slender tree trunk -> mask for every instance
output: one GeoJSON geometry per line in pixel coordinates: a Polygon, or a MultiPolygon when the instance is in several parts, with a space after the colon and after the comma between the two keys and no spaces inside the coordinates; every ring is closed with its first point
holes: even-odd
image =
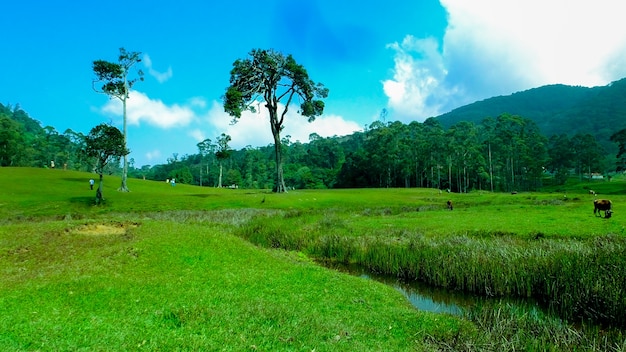
{"type": "Polygon", "coordinates": [[[268,107],[270,114],[270,121],[272,132],[274,139],[275,153],[276,167],[276,171],[275,192],[280,193],[287,192],[284,180],[282,160],[282,146],[280,138],[280,130],[281,126],[278,122],[277,115],[277,107],[268,107]]]}
{"type": "Polygon", "coordinates": [[[511,157],[511,176],[511,187],[512,187],[511,191],[514,191],[515,189],[515,177],[514,170],[513,157],[511,157]]]}
{"type": "Polygon", "coordinates": [[[441,188],[441,169],[439,164],[437,162],[437,176],[438,174],[437,181],[437,186],[440,190],[441,188]]]}
{"type": "Polygon", "coordinates": [[[466,166],[465,155],[464,154],[463,159],[462,170],[460,170],[461,174],[461,180],[464,194],[465,193],[467,193],[468,186],[467,185],[468,181],[467,179],[466,166]]]}
{"type": "Polygon", "coordinates": [[[218,184],[218,188],[222,188],[222,177],[223,171],[222,162],[220,162],[219,165],[219,173],[218,184]]]}
{"type": "Polygon", "coordinates": [[[417,159],[415,162],[415,173],[416,187],[420,187],[422,186],[421,184],[419,172],[419,167],[417,159]]]}
{"type": "MultiPolygon", "coordinates": [[[[126,76],[124,76],[125,94],[122,100],[123,108],[123,131],[124,147],[127,148],[127,115],[126,102],[127,98],[128,86],[126,80],[126,76]]],[[[120,188],[117,190],[124,192],[129,192],[127,185],[127,176],[128,168],[127,155],[123,155],[123,168],[120,188]]]]}
{"type": "Polygon", "coordinates": [[[102,193],[103,187],[103,175],[101,172],[99,175],[99,184],[98,188],[96,192],[96,205],[98,205],[102,202],[103,198],[103,191],[102,193]]]}
{"type": "Polygon", "coordinates": [[[492,161],[491,146],[489,142],[488,148],[489,147],[488,152],[489,150],[489,164],[490,180],[491,192],[495,191],[494,190],[493,183],[493,174],[492,161]]]}
{"type": "Polygon", "coordinates": [[[452,192],[452,177],[451,170],[452,162],[452,158],[453,157],[449,156],[448,171],[448,180],[449,184],[448,185],[448,190],[449,188],[452,192]]]}
{"type": "Polygon", "coordinates": [[[275,185],[277,194],[278,193],[288,192],[287,191],[284,181],[283,167],[282,160],[282,148],[279,135],[275,135],[275,148],[276,170],[276,183],[275,185]]]}
{"type": "Polygon", "coordinates": [[[200,164],[199,172],[200,176],[199,179],[200,187],[202,187],[202,173],[203,169],[202,162],[200,164]]]}

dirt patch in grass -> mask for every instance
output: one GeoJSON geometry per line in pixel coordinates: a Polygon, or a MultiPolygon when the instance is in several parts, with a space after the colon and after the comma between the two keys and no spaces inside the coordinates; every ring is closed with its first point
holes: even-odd
{"type": "Polygon", "coordinates": [[[87,235],[97,236],[110,235],[122,235],[126,234],[129,229],[134,228],[139,225],[135,223],[108,223],[106,224],[86,224],[78,227],[70,231],[70,232],[74,234],[87,235]]]}

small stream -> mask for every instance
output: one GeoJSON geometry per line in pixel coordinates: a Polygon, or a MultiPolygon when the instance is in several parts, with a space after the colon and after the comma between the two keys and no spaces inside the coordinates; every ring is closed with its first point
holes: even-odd
{"type": "Polygon", "coordinates": [[[505,303],[516,307],[524,311],[545,311],[536,301],[529,299],[520,299],[496,297],[492,298],[474,294],[434,287],[425,284],[417,281],[408,282],[393,276],[376,274],[359,265],[349,265],[338,263],[333,263],[319,262],[319,264],[331,269],[346,273],[363,278],[374,280],[391,286],[404,295],[414,307],[420,310],[438,313],[445,313],[462,316],[464,311],[478,304],[499,303],[505,303]]]}

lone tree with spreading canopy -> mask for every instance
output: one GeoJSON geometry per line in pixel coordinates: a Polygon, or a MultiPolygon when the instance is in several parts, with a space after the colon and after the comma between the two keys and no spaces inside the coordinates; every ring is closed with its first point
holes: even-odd
{"type": "Polygon", "coordinates": [[[244,111],[256,112],[255,105],[259,106],[264,101],[269,113],[269,121],[274,140],[276,171],[275,191],[279,193],[287,191],[284,180],[283,172],[281,140],[280,133],[291,102],[296,98],[300,104],[298,113],[307,118],[310,123],[323,113],[325,103],[320,99],[328,97],[328,89],[321,84],[313,82],[309,77],[305,68],[297,63],[291,55],[285,56],[281,53],[273,50],[254,49],[249,54],[249,58],[236,60],[230,73],[230,85],[227,89],[224,98],[224,110],[233,117],[232,123],[236,123],[244,111]],[[279,113],[279,105],[283,106],[279,113]]]}
{"type": "MultiPolygon", "coordinates": [[[[127,52],[124,48],[120,48],[120,53],[118,59],[118,63],[114,63],[103,60],[97,60],[93,61],[93,70],[97,78],[92,81],[93,88],[96,92],[106,94],[110,97],[119,99],[122,103],[123,111],[123,135],[124,147],[127,143],[127,123],[126,102],[129,97],[130,90],[138,80],[143,81],[143,71],[138,69],[136,78],[130,80],[128,77],[131,68],[137,63],[141,62],[140,52],[127,52]],[[96,87],[96,83],[104,83],[100,88],[96,87]]],[[[123,168],[121,184],[119,190],[125,192],[129,191],[127,184],[128,163],[126,155],[124,155],[123,162],[123,168]]]]}
{"type": "Polygon", "coordinates": [[[100,124],[92,129],[85,139],[85,154],[89,157],[95,159],[95,169],[99,176],[99,185],[96,194],[96,204],[100,204],[103,199],[103,174],[106,166],[112,158],[126,156],[130,151],[126,148],[125,139],[121,132],[116,127],[106,124],[100,124]]]}

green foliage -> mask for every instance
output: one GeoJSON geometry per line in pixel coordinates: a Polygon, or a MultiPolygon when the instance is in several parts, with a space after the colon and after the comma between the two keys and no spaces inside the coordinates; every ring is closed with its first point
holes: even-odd
{"type": "Polygon", "coordinates": [[[115,127],[105,124],[101,124],[91,129],[89,134],[85,139],[85,153],[87,157],[95,159],[95,171],[99,174],[100,178],[99,186],[96,193],[96,204],[98,204],[103,200],[102,187],[104,170],[110,160],[127,155],[130,151],[126,148],[125,139],[122,133],[115,127]]]}
{"type": "Polygon", "coordinates": [[[137,77],[133,79],[128,79],[129,72],[130,68],[141,61],[140,52],[128,52],[123,48],[119,48],[120,52],[117,63],[100,60],[94,60],[92,68],[96,78],[93,82],[95,88],[96,83],[101,82],[103,86],[99,87],[100,92],[124,101],[128,96],[130,90],[138,80],[143,81],[143,71],[137,70],[137,77]]]}
{"type": "Polygon", "coordinates": [[[618,144],[618,151],[616,157],[617,161],[616,162],[616,170],[621,171],[626,170],[626,128],[614,133],[610,138],[611,141],[618,144]]]}
{"type": "Polygon", "coordinates": [[[290,55],[286,56],[279,52],[272,50],[253,49],[249,54],[249,58],[236,60],[230,73],[230,85],[226,90],[223,103],[225,112],[233,117],[233,122],[236,122],[244,111],[254,111],[262,102],[268,110],[271,129],[274,139],[276,175],[276,181],[274,185],[277,192],[286,192],[283,170],[283,148],[280,133],[283,128],[284,119],[293,99],[298,99],[302,102],[298,113],[308,118],[309,123],[323,113],[324,105],[322,99],[327,97],[329,91],[321,84],[317,84],[310,79],[306,70],[302,65],[296,63],[295,59],[290,55]],[[277,111],[280,103],[283,107],[282,112],[277,111]]]}
{"type": "MultiPolygon", "coordinates": [[[[283,185],[278,175],[282,175],[285,189],[300,188],[430,187],[462,193],[483,190],[511,192],[545,189],[545,185],[564,184],[574,173],[581,180],[588,180],[591,173],[616,176],[612,169],[613,162],[605,157],[612,152],[592,131],[564,134],[572,128],[569,124],[560,124],[559,134],[546,138],[539,130],[542,123],[524,115],[502,113],[493,118],[483,116],[472,123],[474,115],[467,113],[467,119],[447,126],[437,118],[408,123],[375,121],[363,131],[348,136],[323,138],[315,134],[310,135],[308,143],[290,140],[290,136],[281,137],[273,146],[256,147],[248,146],[240,150],[218,150],[218,144],[208,140],[198,144],[198,154],[182,156],[165,164],[131,169],[130,174],[134,177],[163,181],[184,166],[190,174],[189,184],[219,186],[220,174],[233,176],[239,186],[254,189],[280,189],[283,185]],[[277,161],[277,150],[281,159],[277,161]]],[[[8,123],[1,138],[6,141],[2,162],[7,165],[32,166],[49,166],[51,160],[75,170],[90,170],[89,161],[81,157],[80,150],[84,149],[84,135],[68,130],[61,135],[49,126],[43,128],[21,110],[4,108],[4,115],[19,124],[8,123]]],[[[248,82],[243,77],[256,69],[274,67],[288,61],[294,71],[291,76],[299,82],[307,81],[302,67],[275,52],[254,52],[260,57],[238,60],[232,69],[241,73],[235,81],[248,82]]],[[[557,111],[581,104],[556,97],[549,99],[538,94],[545,90],[572,100],[582,99],[587,93],[578,94],[579,88],[555,86],[529,92],[539,108],[531,111],[557,111]]],[[[596,93],[608,99],[620,100],[613,91],[624,88],[620,81],[596,93]]],[[[261,105],[265,95],[259,93],[250,97],[241,108],[253,110],[261,105]]],[[[612,149],[620,148],[620,133],[614,131],[616,125],[604,125],[614,136],[612,149]]],[[[274,115],[278,124],[273,126],[280,132],[280,115],[274,115]]],[[[535,102],[531,99],[522,105],[530,109],[535,102]]],[[[315,84],[306,95],[323,88],[315,84]]],[[[623,153],[615,166],[621,171],[623,153]]],[[[508,99],[495,99],[503,107],[508,99]]],[[[116,167],[109,172],[120,172],[116,167]]],[[[320,92],[318,98],[327,93],[320,92]]],[[[521,93],[515,99],[525,96],[521,93]]]]}
{"type": "Polygon", "coordinates": [[[226,174],[226,184],[229,185],[234,185],[238,187],[242,184],[242,177],[239,171],[235,169],[230,169],[226,174]]]}
{"type": "MultiPolygon", "coordinates": [[[[96,92],[102,93],[118,99],[122,102],[123,108],[123,127],[124,145],[126,145],[127,127],[127,121],[126,102],[129,97],[130,91],[134,84],[139,80],[143,81],[143,70],[138,70],[134,79],[129,79],[130,70],[133,66],[141,61],[140,52],[128,52],[123,48],[119,48],[120,53],[118,57],[118,63],[113,63],[102,60],[97,60],[93,62],[93,71],[97,78],[92,82],[93,88],[96,92]],[[103,83],[99,91],[95,85],[99,82],[103,83]]],[[[124,154],[120,191],[129,192],[127,185],[128,165],[126,154],[124,154]]]]}
{"type": "Polygon", "coordinates": [[[193,176],[188,166],[183,166],[179,168],[169,172],[168,177],[170,179],[175,178],[176,183],[192,184],[193,182],[193,176]]]}
{"type": "Polygon", "coordinates": [[[112,157],[117,157],[126,155],[130,152],[125,146],[124,137],[120,131],[116,127],[106,124],[101,124],[93,128],[85,139],[85,154],[89,157],[95,158],[96,162],[96,171],[101,175],[104,169],[104,168],[112,157]]]}
{"type": "Polygon", "coordinates": [[[0,166],[18,166],[22,158],[24,142],[24,138],[21,132],[21,127],[19,123],[0,113],[0,166]]]}
{"type": "Polygon", "coordinates": [[[605,86],[589,88],[579,86],[551,85],[535,88],[510,95],[490,98],[461,107],[437,117],[446,128],[461,121],[479,122],[486,117],[493,117],[506,113],[525,117],[536,123],[542,134],[548,136],[559,135],[565,132],[569,137],[579,134],[591,134],[606,152],[605,156],[611,156],[617,152],[615,145],[611,143],[610,136],[617,131],[626,128],[626,79],[622,79],[605,86]]]}
{"type": "Polygon", "coordinates": [[[232,139],[231,136],[230,136],[223,133],[217,138],[217,146],[216,144],[217,149],[215,153],[216,158],[221,162],[229,158],[232,152],[232,150],[228,144],[232,139]]]}
{"type": "Polygon", "coordinates": [[[28,114],[17,106],[13,108],[0,104],[0,166],[27,166],[46,167],[50,166],[53,160],[58,167],[66,167],[72,169],[87,169],[88,165],[82,157],[80,152],[84,146],[84,136],[69,129],[60,135],[52,126],[42,127],[40,123],[28,116],[28,114]]]}

